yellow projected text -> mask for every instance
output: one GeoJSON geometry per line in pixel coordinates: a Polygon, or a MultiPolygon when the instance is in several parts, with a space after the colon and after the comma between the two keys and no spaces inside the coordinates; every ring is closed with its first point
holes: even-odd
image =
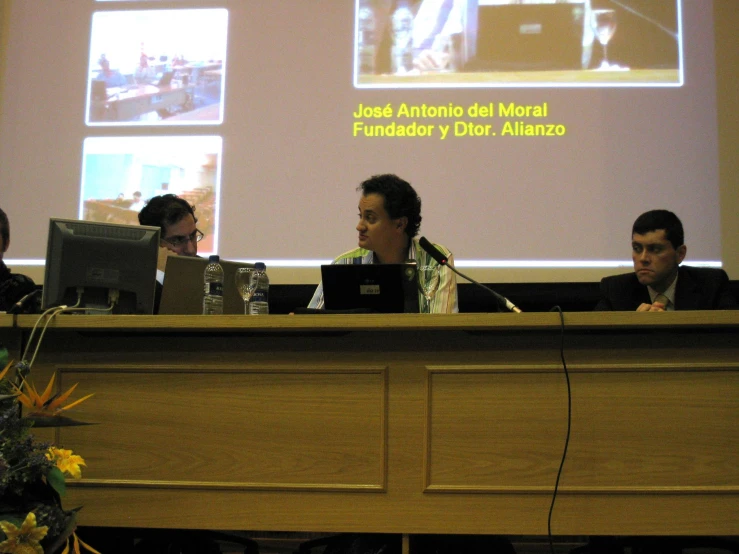
{"type": "Polygon", "coordinates": [[[550,112],[548,103],[532,104],[521,104],[513,102],[476,102],[469,105],[461,105],[453,103],[434,105],[429,104],[389,103],[382,105],[368,105],[360,103],[352,114],[352,137],[357,138],[420,138],[442,140],[465,137],[480,138],[511,137],[561,137],[567,134],[566,125],[549,121],[550,112]]]}

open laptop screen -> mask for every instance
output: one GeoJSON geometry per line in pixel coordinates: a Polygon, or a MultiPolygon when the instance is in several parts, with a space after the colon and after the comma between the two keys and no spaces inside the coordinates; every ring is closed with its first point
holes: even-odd
{"type": "Polygon", "coordinates": [[[321,265],[324,299],[324,305],[327,310],[352,310],[365,309],[369,311],[381,313],[419,313],[419,306],[416,264],[335,264],[337,265],[321,265]]]}
{"type": "Polygon", "coordinates": [[[582,49],[584,29],[584,6],[579,3],[548,3],[539,4],[479,5],[476,58],[470,62],[469,70],[507,71],[582,69],[582,49]]]}
{"type": "MultiPolygon", "coordinates": [[[[202,314],[202,303],[204,287],[204,271],[209,258],[178,256],[170,256],[167,261],[158,314],[183,315],[195,315],[202,314]]],[[[224,272],[223,295],[223,314],[244,314],[244,303],[236,288],[235,281],[236,270],[241,267],[255,267],[250,263],[219,260],[224,272]]]]}

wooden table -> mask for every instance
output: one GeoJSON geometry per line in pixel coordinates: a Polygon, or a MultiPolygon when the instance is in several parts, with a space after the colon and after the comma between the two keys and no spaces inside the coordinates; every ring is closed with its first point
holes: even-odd
{"type": "Polygon", "coordinates": [[[98,114],[99,118],[120,122],[135,120],[142,115],[157,110],[165,110],[173,107],[184,106],[191,102],[194,89],[194,85],[171,85],[159,87],[152,85],[142,85],[121,88],[119,92],[114,92],[119,89],[108,89],[109,97],[106,101],[92,101],[91,106],[92,112],[98,114]]]}
{"type": "MultiPolygon", "coordinates": [[[[65,506],[85,506],[80,515],[82,525],[336,532],[547,534],[547,516],[567,430],[567,387],[560,356],[561,328],[557,313],[528,314],[224,316],[59,316],[50,324],[32,373],[40,388],[54,369],[60,373],[62,389],[79,382],[75,397],[96,393],[70,415],[96,425],[56,430],[56,442],[84,456],[88,466],[81,481],[69,484],[65,506]]],[[[564,350],[573,395],[571,437],[551,523],[554,535],[738,535],[739,523],[739,312],[675,312],[667,313],[565,313],[564,350]]],[[[0,339],[18,348],[20,337],[26,338],[37,316],[18,316],[13,327],[3,326],[9,316],[0,316],[0,339]]]]}

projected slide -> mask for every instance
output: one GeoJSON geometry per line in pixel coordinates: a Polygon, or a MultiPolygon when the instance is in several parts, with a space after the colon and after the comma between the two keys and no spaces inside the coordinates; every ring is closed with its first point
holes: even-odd
{"type": "Polygon", "coordinates": [[[390,0],[357,0],[355,29],[355,86],[362,88],[579,86],[679,86],[682,80],[679,0],[631,0],[627,6],[608,0],[413,0],[395,3],[390,0]]]}
{"type": "Polygon", "coordinates": [[[340,0],[318,10],[316,0],[148,0],[104,2],[68,2],[65,10],[24,10],[22,2],[11,2],[6,13],[7,44],[0,109],[0,178],[3,208],[14,221],[13,255],[43,263],[46,236],[39,220],[56,217],[135,222],[136,208],[152,196],[166,191],[184,195],[194,203],[208,242],[199,249],[231,259],[268,262],[270,267],[316,267],[357,246],[357,184],[377,173],[394,173],[410,182],[424,201],[421,234],[449,248],[461,268],[571,268],[576,281],[582,268],[630,266],[630,225],[645,210],[664,207],[678,214],[685,224],[689,263],[718,264],[721,260],[721,218],[717,98],[714,54],[723,52],[716,46],[710,0],[582,0],[514,3],[488,0],[340,0]],[[394,6],[405,7],[406,43],[419,47],[403,53],[404,73],[391,68],[394,6]],[[558,35],[538,48],[491,46],[497,41],[543,40],[554,20],[558,35]],[[520,16],[515,31],[528,31],[505,40],[506,21],[520,16]],[[147,101],[132,101],[125,95],[140,91],[147,101]],[[605,29],[596,37],[595,21],[605,29]]]}
{"type": "Polygon", "coordinates": [[[138,213],[150,197],[165,194],[175,194],[188,200],[195,208],[198,228],[206,235],[198,247],[205,255],[218,249],[218,207],[220,192],[220,174],[222,141],[220,137],[128,137],[124,138],[89,138],[84,141],[82,182],[80,193],[81,202],[78,217],[86,220],[116,223],[138,224],[138,213]]]}
{"type": "Polygon", "coordinates": [[[182,10],[162,10],[98,12],[93,15],[90,46],[87,121],[88,125],[170,125],[217,124],[222,121],[228,12],[224,9],[186,9],[182,10]]]}

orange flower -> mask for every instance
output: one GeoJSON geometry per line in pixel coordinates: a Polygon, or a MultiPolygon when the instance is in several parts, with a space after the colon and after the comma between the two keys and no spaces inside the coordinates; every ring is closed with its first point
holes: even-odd
{"type": "Polygon", "coordinates": [[[53,397],[51,395],[56,374],[53,374],[43,394],[39,395],[34,385],[24,381],[25,388],[27,393],[14,386],[14,387],[19,394],[18,399],[22,405],[29,409],[31,414],[35,414],[47,416],[60,416],[62,412],[75,406],[94,395],[94,392],[65,406],[61,404],[67,400],[78,384],[74,385],[64,393],[53,397]]]}
{"type": "MultiPolygon", "coordinates": [[[[80,545],[90,552],[94,554],[101,554],[99,552],[87,544],[82,541],[75,533],[72,534],[73,542],[73,550],[75,554],[81,554],[80,545]]],[[[69,539],[67,539],[66,545],[61,554],[70,554],[70,548],[69,539]]]]}
{"type": "Polygon", "coordinates": [[[2,380],[5,376],[11,366],[12,362],[11,360],[0,373],[0,380],[2,380]]]}

